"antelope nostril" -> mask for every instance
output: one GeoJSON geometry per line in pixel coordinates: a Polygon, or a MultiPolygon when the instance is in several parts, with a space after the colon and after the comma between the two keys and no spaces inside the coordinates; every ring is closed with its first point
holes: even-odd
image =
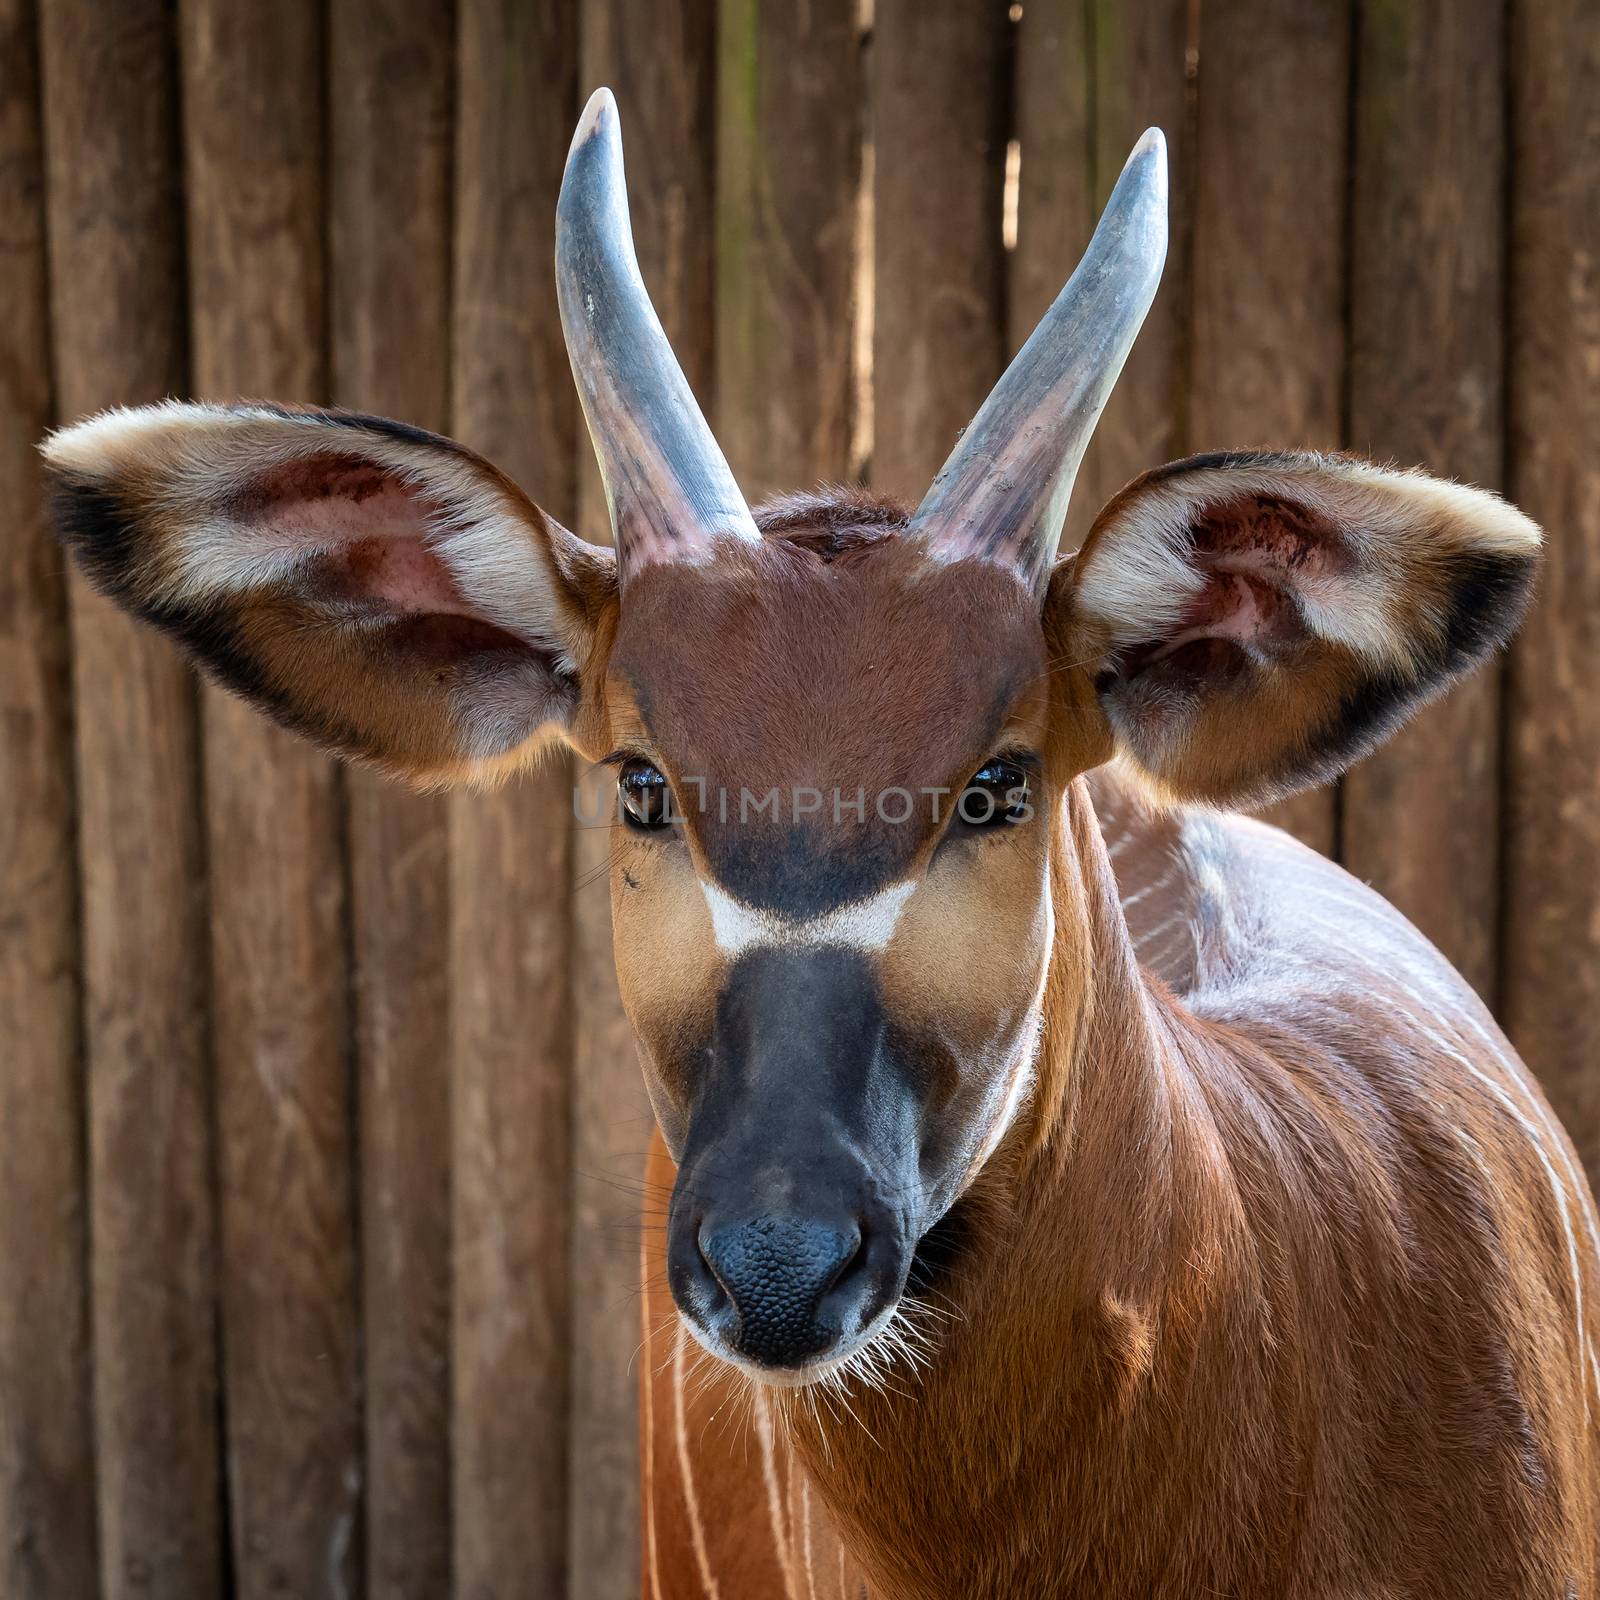
{"type": "Polygon", "coordinates": [[[719,1253],[706,1224],[702,1222],[696,1232],[695,1241],[700,1262],[715,1289],[727,1302],[732,1303],[734,1298],[732,1292],[719,1273],[716,1260],[719,1253]]]}
{"type": "Polygon", "coordinates": [[[842,1259],[829,1288],[836,1287],[865,1263],[865,1240],[858,1224],[853,1230],[854,1243],[849,1255],[842,1259]]]}

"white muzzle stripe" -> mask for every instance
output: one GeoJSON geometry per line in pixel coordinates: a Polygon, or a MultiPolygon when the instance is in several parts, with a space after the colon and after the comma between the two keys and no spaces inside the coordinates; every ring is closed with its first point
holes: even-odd
{"type": "Polygon", "coordinates": [[[810,948],[836,946],[880,953],[890,943],[904,906],[917,885],[911,880],[901,881],[867,898],[808,918],[790,918],[774,912],[750,907],[703,878],[699,881],[712,918],[715,941],[720,951],[732,958],[758,947],[810,948]]]}

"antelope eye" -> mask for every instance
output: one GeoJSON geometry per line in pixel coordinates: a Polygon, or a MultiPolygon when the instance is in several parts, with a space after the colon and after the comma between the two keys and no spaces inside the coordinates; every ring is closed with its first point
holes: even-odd
{"type": "Polygon", "coordinates": [[[956,809],[958,818],[971,828],[990,829],[1025,821],[1031,814],[1029,776],[1025,768],[1016,761],[996,758],[986,763],[970,780],[958,799],[956,809]]]}
{"type": "Polygon", "coordinates": [[[657,767],[641,759],[628,759],[621,768],[618,777],[618,788],[622,818],[628,825],[642,831],[655,831],[671,826],[676,819],[672,808],[671,789],[665,777],[657,767]]]}

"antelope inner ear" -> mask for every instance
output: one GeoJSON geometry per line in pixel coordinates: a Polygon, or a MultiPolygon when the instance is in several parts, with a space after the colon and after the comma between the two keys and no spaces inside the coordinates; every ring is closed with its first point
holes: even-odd
{"type": "Polygon", "coordinates": [[[612,558],[561,530],[491,465],[455,443],[384,419],[267,405],[224,407],[171,404],[103,415],[57,434],[44,447],[56,486],[57,533],[98,588],[169,635],[218,680],[288,727],[345,756],[365,759],[419,783],[488,777],[525,760],[571,723],[600,606],[616,591],[612,558]]]}
{"type": "Polygon", "coordinates": [[[1233,805],[1261,803],[1336,775],[1508,639],[1521,617],[1532,585],[1541,535],[1527,518],[1491,494],[1342,457],[1275,454],[1199,457],[1148,473],[1115,498],[1097,520],[1073,573],[1068,646],[1089,665],[1094,687],[1120,748],[1159,785],[1179,797],[1233,805]]]}

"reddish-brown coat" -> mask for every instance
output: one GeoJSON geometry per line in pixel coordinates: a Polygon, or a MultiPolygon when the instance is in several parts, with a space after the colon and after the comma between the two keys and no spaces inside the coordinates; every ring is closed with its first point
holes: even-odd
{"type": "MultiPolygon", "coordinates": [[[[852,1391],[847,1411],[777,1399],[779,1494],[762,1474],[760,1429],[737,1376],[684,1369],[656,1229],[646,1231],[647,1598],[725,1595],[856,1594],[863,1569],[875,1600],[947,1597],[1130,1596],[1595,1595],[1600,1574],[1600,1398],[1576,1333],[1600,1341],[1600,1264],[1593,1255],[1593,1203],[1537,1092],[1468,988],[1390,913],[1380,941],[1325,948],[1313,969],[1270,916],[1236,950],[1214,943],[1201,967],[1229,966],[1239,1001],[1201,979],[1191,1005],[1141,966],[1118,896],[1150,885],[1161,861],[1186,860],[1168,905],[1222,873],[1230,898],[1355,898],[1376,918],[1382,905],[1333,866],[1286,842],[1255,850],[1256,824],[1181,824],[1145,814],[1105,778],[1075,785],[1055,838],[1057,945],[1037,1106],[970,1192],[972,1247],[939,1286],[955,1316],[928,1375],[902,1373],[899,1392],[852,1391]],[[819,1506],[805,1549],[795,1540],[797,1491],[784,1478],[783,1447],[792,1445],[819,1506]],[[1409,941],[1416,967],[1386,972],[1383,956],[1409,941]],[[1576,1305],[1568,1238],[1576,1243],[1583,1305],[1576,1305]],[[1281,998],[1263,1004],[1251,977],[1267,978],[1281,998]],[[1114,881],[1101,825],[1121,857],[1114,881]]],[[[649,1168],[649,1195],[665,1196],[673,1169],[658,1141],[649,1168]]]]}

